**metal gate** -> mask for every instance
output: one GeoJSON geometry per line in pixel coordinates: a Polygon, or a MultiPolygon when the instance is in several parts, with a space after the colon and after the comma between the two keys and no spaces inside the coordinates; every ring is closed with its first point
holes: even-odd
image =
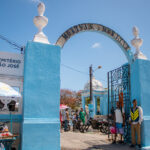
{"type": "Polygon", "coordinates": [[[123,99],[123,105],[125,112],[125,119],[124,136],[124,140],[125,142],[129,142],[130,138],[130,128],[129,123],[130,107],[131,106],[130,101],[130,66],[131,65],[127,64],[109,72],[108,73],[108,115],[109,121],[113,120],[113,113],[116,108],[116,102],[120,100],[120,96],[122,95],[123,99]]]}

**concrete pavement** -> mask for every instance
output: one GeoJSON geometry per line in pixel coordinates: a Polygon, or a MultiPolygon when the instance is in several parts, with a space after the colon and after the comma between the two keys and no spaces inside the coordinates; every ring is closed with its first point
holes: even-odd
{"type": "Polygon", "coordinates": [[[99,132],[89,132],[85,133],[75,132],[62,132],[61,135],[61,150],[135,150],[135,148],[130,148],[128,144],[111,144],[111,141],[108,140],[108,136],[103,134],[99,132]]]}

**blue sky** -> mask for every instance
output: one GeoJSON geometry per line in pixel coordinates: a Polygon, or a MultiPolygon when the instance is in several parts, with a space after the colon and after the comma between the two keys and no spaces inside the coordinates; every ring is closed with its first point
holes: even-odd
{"type": "MultiPolygon", "coordinates": [[[[104,25],[114,30],[124,38],[131,47],[133,52],[135,52],[134,46],[132,48],[131,41],[133,38],[132,27],[136,25],[140,31],[140,36],[144,41],[141,50],[150,60],[150,21],[149,17],[150,13],[150,1],[148,0],[78,0],[43,0],[46,6],[45,16],[48,17],[49,21],[48,25],[45,27],[44,32],[48,37],[50,42],[54,44],[62,33],[72,26],[82,23],[96,23],[104,25]]],[[[61,69],[61,88],[65,88],[75,90],[79,90],[83,89],[84,85],[89,79],[88,73],[89,71],[89,66],[92,64],[94,68],[100,65],[102,66],[102,69],[95,71],[94,75],[96,79],[100,80],[105,87],[107,87],[107,72],[118,67],[127,62],[127,60],[124,54],[118,45],[108,37],[96,32],[85,32],[77,34],[67,41],[67,42],[62,50],[61,59],[61,69]],[[77,72],[67,68],[63,65],[66,65],[76,69],[84,73],[77,72]]],[[[27,41],[31,41],[33,37],[37,30],[33,23],[33,19],[37,14],[37,7],[38,1],[34,0],[0,0],[0,17],[1,21],[0,28],[0,35],[3,35],[21,45],[26,45],[27,41]]],[[[5,51],[18,52],[10,46],[8,44],[1,40],[0,41],[0,50],[5,51]]]]}

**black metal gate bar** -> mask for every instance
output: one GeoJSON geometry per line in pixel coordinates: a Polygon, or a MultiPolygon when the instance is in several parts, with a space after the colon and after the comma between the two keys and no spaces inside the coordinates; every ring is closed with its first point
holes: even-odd
{"type": "MultiPolygon", "coordinates": [[[[117,109],[116,108],[116,102],[119,101],[119,95],[121,91],[123,94],[123,101],[125,113],[125,119],[124,136],[124,141],[127,142],[130,140],[130,131],[129,127],[128,118],[130,114],[130,80],[130,67],[129,63],[107,73],[108,79],[108,121],[111,122],[109,121],[113,120],[113,110],[117,109]]],[[[108,136],[109,138],[109,135],[108,136]]]]}

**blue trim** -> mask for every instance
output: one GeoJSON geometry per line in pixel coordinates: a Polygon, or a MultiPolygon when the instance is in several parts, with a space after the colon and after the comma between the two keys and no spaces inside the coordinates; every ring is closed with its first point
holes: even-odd
{"type": "MultiPolygon", "coordinates": [[[[22,115],[12,115],[12,121],[15,122],[22,122],[22,115]]],[[[5,114],[7,115],[0,115],[0,121],[10,121],[10,114],[5,114]]]]}

